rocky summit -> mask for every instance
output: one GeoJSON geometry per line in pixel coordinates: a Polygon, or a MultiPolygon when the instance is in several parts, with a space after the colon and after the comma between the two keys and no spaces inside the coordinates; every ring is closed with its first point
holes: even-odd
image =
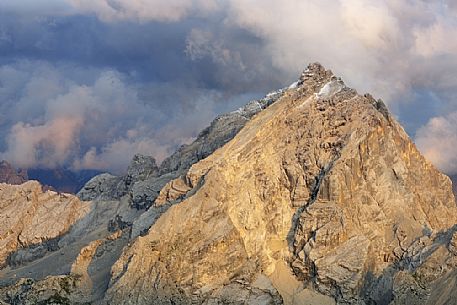
{"type": "Polygon", "coordinates": [[[0,242],[1,246],[0,304],[319,304],[457,304],[457,208],[450,180],[423,157],[381,100],[377,100],[368,94],[361,95],[319,64],[311,64],[293,85],[269,94],[263,99],[251,102],[241,109],[219,117],[190,144],[182,147],[159,166],[152,157],[136,155],[126,175],[120,177],[104,174],[94,178],[78,193],[78,197],[42,191],[34,181],[18,186],[0,185],[0,242]]]}

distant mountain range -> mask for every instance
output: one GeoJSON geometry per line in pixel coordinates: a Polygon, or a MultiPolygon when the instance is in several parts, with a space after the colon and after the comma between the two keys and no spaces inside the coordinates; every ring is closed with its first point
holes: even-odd
{"type": "Polygon", "coordinates": [[[14,185],[18,185],[30,180],[37,180],[43,185],[45,189],[51,189],[59,192],[76,194],[85,184],[88,180],[102,172],[95,170],[88,170],[74,171],[62,168],[56,169],[44,169],[40,168],[22,169],[16,169],[11,164],[6,161],[0,161],[0,183],[5,183],[14,185]]]}

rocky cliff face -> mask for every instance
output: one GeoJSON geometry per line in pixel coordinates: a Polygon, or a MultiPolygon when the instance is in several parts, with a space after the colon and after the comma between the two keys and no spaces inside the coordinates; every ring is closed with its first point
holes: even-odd
{"type": "MultiPolygon", "coordinates": [[[[77,196],[87,202],[75,201],[84,212],[73,220],[72,227],[54,235],[60,235],[57,253],[63,257],[71,253],[72,259],[59,264],[61,273],[45,273],[34,280],[23,280],[0,291],[0,300],[8,304],[32,304],[58,299],[69,304],[92,302],[103,304],[396,304],[454,304],[457,268],[457,210],[450,179],[438,171],[422,157],[399,124],[391,116],[382,102],[368,95],[360,95],[319,64],[312,64],[304,71],[297,83],[217,119],[192,144],[182,147],[158,167],[151,157],[135,156],[126,176],[101,175],[91,180],[77,196]]],[[[0,275],[36,273],[37,266],[45,266],[47,256],[40,260],[0,275]]]]}
{"type": "Polygon", "coordinates": [[[35,181],[30,181],[18,186],[14,185],[0,184],[0,266],[8,264],[14,265],[18,260],[25,261],[45,255],[49,247],[52,248],[57,238],[68,232],[72,225],[85,216],[89,211],[89,204],[84,202],[79,201],[76,197],[66,194],[60,194],[51,191],[43,192],[40,184],[35,181]],[[23,249],[34,249],[30,252],[20,251],[23,249]]]}
{"type": "Polygon", "coordinates": [[[341,303],[364,303],[387,304],[394,299],[394,281],[399,271],[414,271],[423,262],[416,258],[442,234],[446,234],[457,221],[457,212],[449,178],[440,173],[422,157],[404,131],[388,113],[383,103],[367,95],[361,96],[319,65],[312,65],[303,74],[297,87],[289,90],[275,103],[249,121],[233,140],[207,158],[193,165],[184,177],[169,183],[163,190],[165,201],[193,194],[171,208],[151,227],[146,235],[137,239],[114,266],[111,284],[106,298],[110,304],[122,304],[126,299],[135,304],[220,303],[224,301],[269,304],[282,303],[301,304],[308,287],[341,303]],[[280,281],[296,281],[304,285],[291,292],[283,288],[280,281]],[[177,196],[175,185],[187,184],[177,196]]]}

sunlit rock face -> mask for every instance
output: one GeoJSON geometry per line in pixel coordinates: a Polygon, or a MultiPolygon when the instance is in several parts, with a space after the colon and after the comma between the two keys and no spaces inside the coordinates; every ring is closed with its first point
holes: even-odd
{"type": "Polygon", "coordinates": [[[30,181],[20,185],[16,185],[0,184],[0,265],[5,266],[7,262],[12,265],[19,264],[23,261],[32,260],[45,254],[48,247],[52,247],[51,243],[69,231],[72,226],[90,212],[90,203],[86,202],[82,202],[76,197],[69,194],[61,194],[51,191],[44,192],[41,185],[35,181],[30,181]],[[31,251],[21,254],[20,249],[36,247],[35,251],[31,251]],[[38,245],[49,244],[45,247],[39,248],[38,245]]]}
{"type": "Polygon", "coordinates": [[[8,241],[8,251],[2,255],[6,264],[19,257],[21,245],[14,246],[14,240],[27,240],[30,245],[45,245],[48,240],[59,239],[59,251],[42,253],[43,259],[31,258],[31,264],[18,260],[18,267],[2,274],[41,270],[52,257],[66,257],[67,271],[31,280],[23,279],[0,289],[0,303],[12,304],[20,299],[25,304],[58,301],[68,304],[309,304],[451,304],[455,300],[457,264],[457,210],[450,179],[436,170],[419,152],[401,127],[389,113],[384,103],[368,94],[361,95],[319,64],[312,64],[302,74],[297,82],[233,112],[218,117],[189,145],[184,146],[158,166],[152,157],[136,155],[125,176],[117,177],[105,174],[92,178],[78,194],[79,198],[38,190],[39,184],[28,183],[15,187],[0,185],[0,215],[6,215],[0,242],[8,241]],[[22,216],[12,216],[13,204],[16,200],[22,216]],[[51,209],[45,218],[41,206],[51,209]]]}
{"type": "Polygon", "coordinates": [[[172,207],[141,237],[125,250],[119,261],[113,266],[111,284],[105,299],[111,304],[121,304],[128,300],[134,304],[219,303],[300,304],[310,289],[328,297],[315,302],[366,303],[388,304],[396,298],[396,280],[400,271],[416,272],[440,234],[446,234],[457,221],[457,210],[452,192],[450,179],[440,173],[422,157],[399,124],[389,114],[384,104],[368,95],[360,95],[318,64],[313,64],[305,71],[296,85],[286,91],[280,99],[250,120],[234,139],[205,159],[193,165],[184,176],[167,184],[159,197],[163,201],[186,198],[172,207]],[[284,288],[283,282],[302,283],[291,292],[284,288]]]}

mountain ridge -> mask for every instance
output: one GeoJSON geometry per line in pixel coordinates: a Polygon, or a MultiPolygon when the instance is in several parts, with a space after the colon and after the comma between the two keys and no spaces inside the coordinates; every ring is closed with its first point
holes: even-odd
{"type": "MultiPolygon", "coordinates": [[[[180,149],[159,167],[151,157],[135,156],[126,176],[118,177],[104,175],[92,178],[78,195],[80,199],[91,199],[86,203],[90,212],[68,230],[57,245],[57,253],[68,252],[74,240],[89,236],[75,251],[76,258],[68,269],[68,275],[54,275],[19,282],[0,290],[0,300],[9,304],[15,299],[27,304],[59,298],[70,304],[89,302],[96,304],[355,304],[444,304],[453,300],[453,279],[457,264],[457,209],[450,179],[436,170],[418,151],[403,129],[389,113],[385,105],[368,94],[360,95],[319,64],[311,64],[293,85],[217,119],[191,144],[180,149]]],[[[19,269],[10,271],[23,274],[35,270],[33,265],[19,261],[19,269]]],[[[38,267],[46,261],[45,257],[33,262],[38,267]]]]}
{"type": "MultiPolygon", "coordinates": [[[[135,299],[137,304],[187,303],[192,302],[202,303],[221,302],[225,298],[237,300],[239,295],[246,295],[243,302],[252,303],[251,297],[269,300],[273,305],[277,295],[259,291],[253,296],[245,293],[248,286],[254,289],[255,277],[272,277],[278,263],[289,262],[297,278],[309,283],[319,292],[343,303],[353,304],[367,301],[386,304],[394,300],[393,289],[381,284],[392,279],[396,273],[384,274],[391,264],[402,260],[417,238],[428,239],[422,232],[451,230],[457,215],[449,178],[441,174],[421,156],[402,128],[386,112],[382,102],[375,100],[369,95],[360,96],[353,90],[342,85],[341,81],[319,65],[313,65],[300,77],[303,82],[297,93],[289,93],[250,121],[233,140],[207,158],[193,165],[183,179],[189,182],[189,191],[203,178],[205,183],[191,196],[171,208],[152,226],[144,237],[139,237],[113,268],[113,279],[107,295],[108,302],[116,304],[126,299],[135,299]],[[376,274],[372,284],[363,282],[368,271],[376,274]],[[360,205],[344,196],[345,191],[360,200],[360,205]],[[427,191],[417,189],[417,178],[426,186],[427,191]],[[139,276],[146,273],[160,276],[146,279],[139,276]],[[385,180],[379,191],[371,188],[385,180]],[[178,272],[166,268],[176,264],[178,272]],[[410,172],[412,166],[423,174],[410,172]],[[291,235],[294,241],[283,244],[291,235]],[[185,231],[189,241],[180,237],[185,231]],[[315,119],[310,125],[306,117],[315,119]],[[292,219],[298,219],[295,229],[292,219]],[[248,283],[240,287],[237,281],[248,283]],[[378,221],[383,225],[377,232],[378,221]],[[200,271],[195,274],[194,263],[200,271]],[[291,246],[293,250],[292,257],[288,252],[291,246]],[[343,265],[334,265],[336,259],[343,265]],[[223,257],[233,257],[228,262],[223,257]],[[432,190],[433,197],[426,195],[432,190]]],[[[277,291],[284,299],[286,294],[277,291]]]]}

